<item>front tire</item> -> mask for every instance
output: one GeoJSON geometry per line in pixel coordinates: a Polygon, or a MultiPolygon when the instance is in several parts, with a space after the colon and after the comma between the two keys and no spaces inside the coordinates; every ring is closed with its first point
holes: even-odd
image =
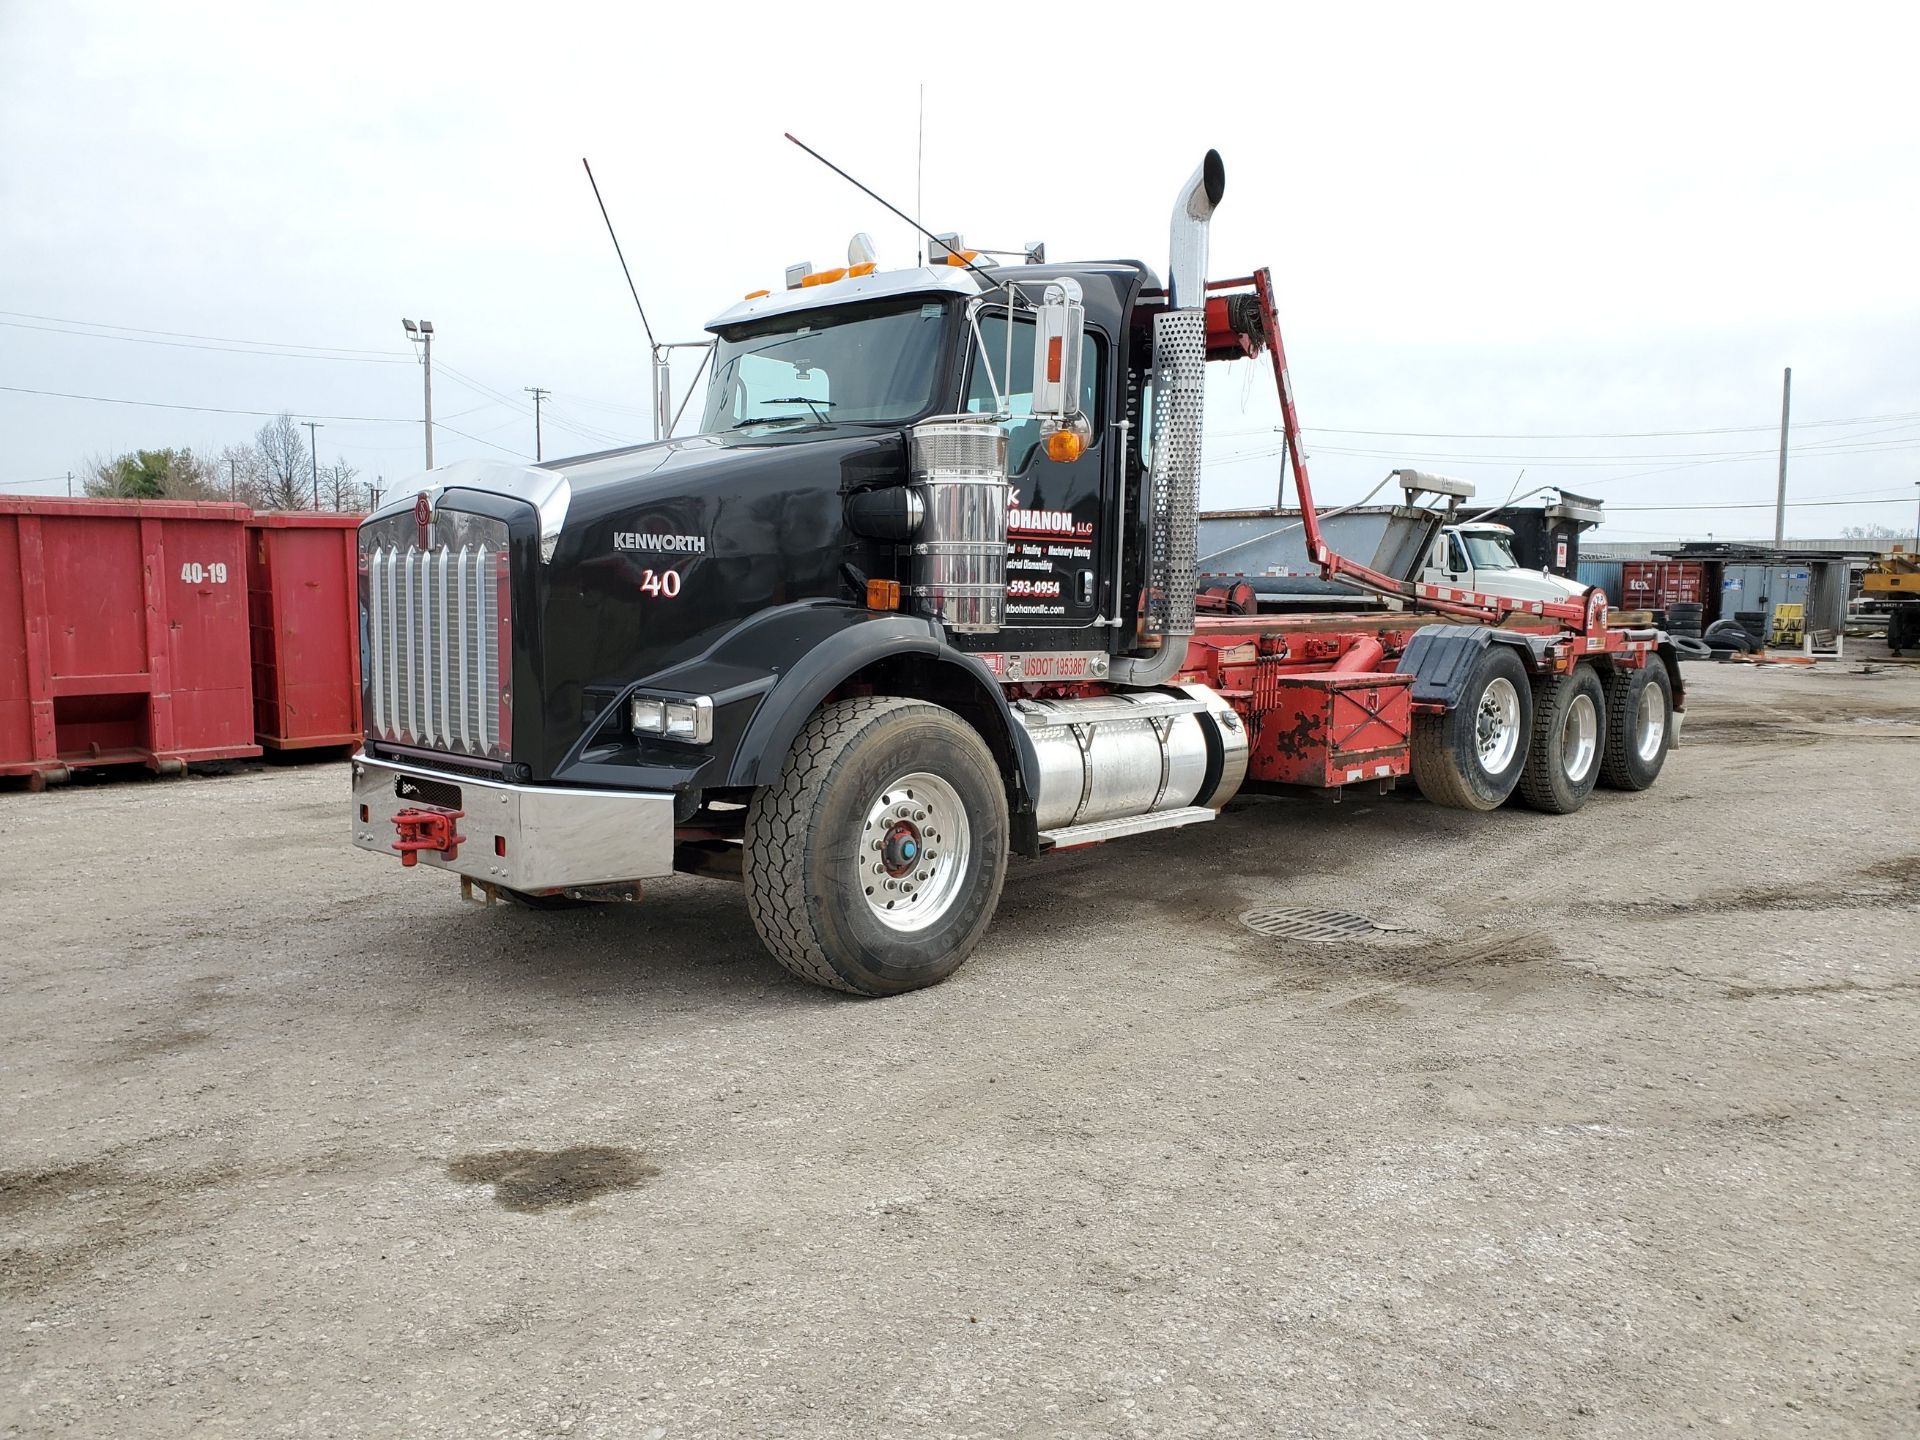
{"type": "Polygon", "coordinates": [[[865,697],[827,704],[803,727],[776,781],[756,791],[748,809],[743,873],[749,914],[763,942],[783,967],[814,984],[868,996],[896,994],[938,983],[959,967],[983,935],[997,906],[1007,866],[1007,796],[994,758],[977,732],[956,714],[937,705],[896,697],[865,697]]]}
{"type": "Polygon", "coordinates": [[[1504,802],[1518,783],[1527,759],[1532,697],[1526,667],[1513,647],[1497,642],[1486,644],[1456,705],[1442,715],[1415,715],[1410,756],[1414,778],[1423,795],[1433,803],[1460,809],[1490,811],[1504,802]]]}
{"type": "Polygon", "coordinates": [[[1588,799],[1599,777],[1606,735],[1606,697],[1601,681],[1589,664],[1580,664],[1569,674],[1542,679],[1534,689],[1534,719],[1529,756],[1515,794],[1524,805],[1547,814],[1568,814],[1578,810],[1588,799]]]}

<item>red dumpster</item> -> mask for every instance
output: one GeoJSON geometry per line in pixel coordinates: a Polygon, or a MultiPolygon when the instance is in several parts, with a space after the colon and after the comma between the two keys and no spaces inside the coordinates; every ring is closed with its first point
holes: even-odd
{"type": "Polygon", "coordinates": [[[71,767],[135,762],[174,773],[190,762],[255,755],[246,643],[245,506],[220,503],[0,497],[0,774],[63,780],[71,767]]]}
{"type": "Polygon", "coordinates": [[[289,512],[256,514],[248,523],[247,555],[255,737],[265,748],[286,749],[356,745],[361,737],[357,577],[357,515],[289,512]]]}

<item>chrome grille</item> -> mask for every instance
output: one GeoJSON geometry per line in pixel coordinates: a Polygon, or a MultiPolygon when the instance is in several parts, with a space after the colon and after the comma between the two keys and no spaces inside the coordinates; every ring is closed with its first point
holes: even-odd
{"type": "Polygon", "coordinates": [[[511,737],[504,691],[511,647],[502,645],[508,559],[504,526],[495,544],[473,538],[471,523],[459,543],[423,548],[363,533],[364,702],[369,737],[460,754],[509,759],[511,737]]]}

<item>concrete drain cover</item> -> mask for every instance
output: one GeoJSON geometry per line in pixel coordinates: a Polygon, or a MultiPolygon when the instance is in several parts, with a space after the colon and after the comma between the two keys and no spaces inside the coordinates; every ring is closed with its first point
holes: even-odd
{"type": "Polygon", "coordinates": [[[1266,906],[1248,910],[1239,917],[1242,923],[1254,932],[1270,938],[1327,942],[1392,928],[1380,924],[1365,916],[1332,910],[1304,907],[1266,906]]]}

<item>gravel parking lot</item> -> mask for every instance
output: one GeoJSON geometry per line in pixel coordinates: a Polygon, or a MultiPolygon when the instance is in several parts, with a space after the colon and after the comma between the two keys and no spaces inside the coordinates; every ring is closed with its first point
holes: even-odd
{"type": "Polygon", "coordinates": [[[1920,1430],[1920,1069],[1920,669],[1695,667],[1686,745],[1647,795],[1599,794],[1578,817],[1443,812],[1409,796],[1243,801],[1220,822],[1016,867],[994,931],[949,984],[873,1003],[806,988],[761,954],[737,886],[691,878],[660,884],[642,906],[553,915],[463,904],[453,883],[349,848],[344,763],[0,795],[0,932],[7,936],[0,1115],[0,1434],[328,1436],[1437,1436],[1912,1435],[1920,1430]],[[1328,946],[1261,938],[1237,919],[1258,904],[1333,906],[1404,927],[1328,946]]]}

